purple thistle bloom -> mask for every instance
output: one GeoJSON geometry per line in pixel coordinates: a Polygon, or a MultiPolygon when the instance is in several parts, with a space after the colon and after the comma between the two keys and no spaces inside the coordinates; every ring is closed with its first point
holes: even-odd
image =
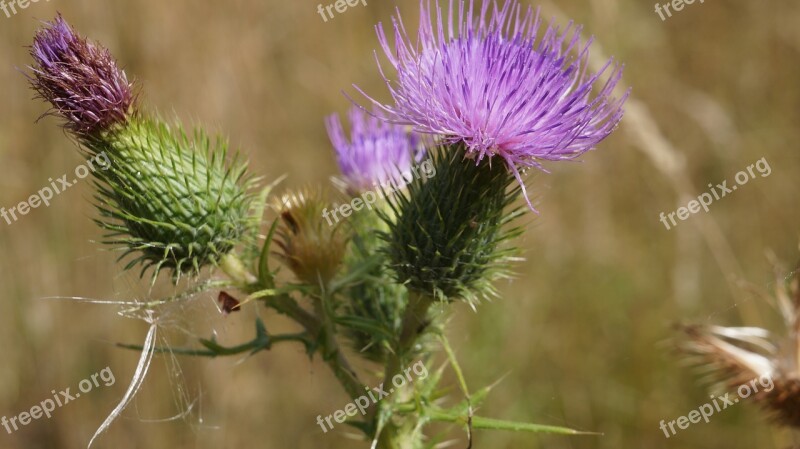
{"type": "Polygon", "coordinates": [[[541,26],[538,8],[524,10],[517,0],[507,0],[500,6],[496,0],[481,0],[479,15],[474,14],[474,0],[450,0],[448,13],[444,13],[437,0],[435,27],[430,12],[430,0],[420,0],[421,19],[416,46],[407,33],[399,13],[393,18],[395,47],[390,46],[382,25],[376,27],[380,43],[397,75],[392,83],[377,63],[394,100],[394,105],[383,105],[356,88],[370,100],[387,112],[388,119],[397,123],[413,125],[416,131],[442,136],[447,143],[463,142],[469,156],[479,161],[486,157],[500,156],[525,191],[520,172],[531,167],[542,169],[541,161],[574,159],[592,148],[612,132],[622,117],[622,106],[628,94],[617,100],[610,97],[622,74],[622,66],[614,65],[604,84],[599,81],[612,64],[609,60],[597,74],[586,74],[590,42],[579,48],[581,26],[573,27],[572,21],[563,31],[549,24],[540,40],[536,38],[541,26]],[[596,94],[591,96],[594,84],[601,84],[596,94]]]}
{"type": "Polygon", "coordinates": [[[92,43],[78,35],[59,14],[52,22],[45,22],[45,27],[37,32],[30,53],[36,65],[29,67],[33,75],[28,77],[33,89],[38,93],[39,97],[52,103],[51,114],[59,114],[67,120],[65,127],[80,137],[88,138],[99,132],[110,128],[113,124],[126,122],[130,109],[137,99],[124,72],[118,66],[108,50],[92,43]]]}
{"type": "Polygon", "coordinates": [[[336,114],[329,116],[326,121],[328,133],[337,155],[337,160],[350,192],[361,192],[374,188],[379,185],[393,184],[404,185],[403,174],[409,173],[412,165],[422,154],[419,137],[405,129],[405,127],[388,123],[377,116],[368,115],[361,108],[354,106],[348,113],[352,128],[350,142],[346,137],[341,121],[336,114]]]}

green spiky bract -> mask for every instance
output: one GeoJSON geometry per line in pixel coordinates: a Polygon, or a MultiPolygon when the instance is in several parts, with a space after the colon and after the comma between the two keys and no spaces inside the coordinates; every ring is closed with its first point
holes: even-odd
{"type": "Polygon", "coordinates": [[[427,179],[415,178],[408,186],[406,191],[395,196],[391,204],[396,219],[385,217],[390,230],[382,235],[387,243],[387,252],[398,281],[419,294],[441,300],[464,299],[471,303],[495,293],[491,282],[508,275],[507,266],[516,250],[512,247],[504,248],[503,242],[521,234],[520,228],[507,226],[509,222],[522,213],[522,209],[510,207],[521,191],[503,163],[490,163],[489,157],[478,163],[467,157],[462,143],[440,147],[430,152],[436,175],[427,179]]]}
{"type": "Polygon", "coordinates": [[[103,228],[110,231],[104,243],[118,247],[125,252],[120,259],[132,254],[134,258],[127,264],[126,269],[142,264],[141,276],[152,267],[154,281],[162,269],[169,269],[177,282],[182,274],[196,274],[205,266],[215,263],[235,246],[248,238],[254,225],[250,214],[252,197],[249,191],[253,181],[246,177],[246,165],[235,158],[227,163],[227,144],[220,139],[212,140],[199,129],[190,138],[178,125],[174,129],[161,120],[135,115],[126,122],[85,143],[90,155],[107,154],[111,164],[110,169],[93,171],[97,181],[96,202],[102,218],[95,221],[103,228]]]}

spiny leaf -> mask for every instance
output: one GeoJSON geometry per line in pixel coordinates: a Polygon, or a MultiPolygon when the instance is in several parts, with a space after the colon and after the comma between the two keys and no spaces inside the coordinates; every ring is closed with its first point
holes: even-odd
{"type": "MultiPolygon", "coordinates": [[[[502,430],[513,431],[522,431],[536,433],[540,433],[570,435],[600,435],[599,433],[593,432],[580,431],[565,427],[518,422],[474,416],[471,419],[472,429],[502,430]]],[[[448,413],[443,411],[428,410],[426,414],[434,421],[456,423],[466,425],[470,420],[468,416],[448,413]]]]}

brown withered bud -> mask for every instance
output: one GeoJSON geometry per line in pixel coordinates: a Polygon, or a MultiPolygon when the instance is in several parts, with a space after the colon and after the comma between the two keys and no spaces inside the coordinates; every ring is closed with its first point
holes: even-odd
{"type": "Polygon", "coordinates": [[[751,398],[761,405],[778,424],[800,429],[800,283],[796,272],[788,277],[779,276],[774,297],[787,329],[777,335],[765,329],[756,327],[679,326],[684,336],[679,346],[682,351],[690,356],[695,364],[732,390],[737,390],[745,385],[753,386],[753,380],[758,379],[751,398]]]}
{"type": "Polygon", "coordinates": [[[284,195],[275,206],[280,215],[281,224],[278,228],[276,242],[281,250],[278,255],[297,277],[301,281],[315,285],[326,285],[340,269],[346,247],[346,240],[339,223],[330,225],[323,218],[323,212],[329,205],[318,191],[308,190],[284,195]]]}

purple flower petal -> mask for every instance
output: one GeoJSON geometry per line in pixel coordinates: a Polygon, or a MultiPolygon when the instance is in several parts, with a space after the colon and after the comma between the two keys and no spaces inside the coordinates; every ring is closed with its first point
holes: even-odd
{"type": "Polygon", "coordinates": [[[449,9],[445,13],[437,0],[435,4],[435,24],[430,12],[431,1],[420,0],[421,19],[417,38],[412,40],[406,32],[399,13],[393,18],[394,46],[390,45],[382,24],[376,27],[380,43],[390,63],[396,71],[396,79],[392,82],[378,65],[395,103],[384,105],[364,94],[395,123],[412,125],[417,132],[442,136],[447,143],[464,142],[470,156],[477,161],[496,156],[503,160],[525,190],[520,173],[531,167],[542,169],[541,162],[573,159],[590,150],[615,129],[623,114],[622,106],[628,94],[616,100],[610,96],[622,76],[622,67],[609,61],[598,73],[587,74],[590,41],[580,47],[581,28],[570,22],[564,31],[550,23],[539,38],[542,25],[538,10],[526,9],[516,0],[507,0],[501,4],[496,0],[449,0],[449,9]]]}
{"type": "Polygon", "coordinates": [[[407,131],[405,127],[388,123],[375,116],[370,116],[358,107],[352,107],[349,113],[351,125],[351,135],[348,142],[342,123],[337,115],[330,115],[326,121],[328,133],[337,155],[337,160],[348,187],[353,192],[361,192],[372,189],[379,185],[394,184],[404,184],[402,175],[410,171],[412,163],[417,160],[421,154],[419,137],[407,131]]]}
{"type": "Polygon", "coordinates": [[[77,34],[59,14],[52,22],[46,22],[45,27],[37,32],[30,53],[36,64],[28,68],[33,72],[29,79],[33,89],[53,106],[51,113],[60,115],[66,119],[65,127],[80,137],[88,138],[100,131],[108,129],[115,123],[125,123],[136,98],[124,72],[118,66],[108,50],[89,42],[77,34]]]}

